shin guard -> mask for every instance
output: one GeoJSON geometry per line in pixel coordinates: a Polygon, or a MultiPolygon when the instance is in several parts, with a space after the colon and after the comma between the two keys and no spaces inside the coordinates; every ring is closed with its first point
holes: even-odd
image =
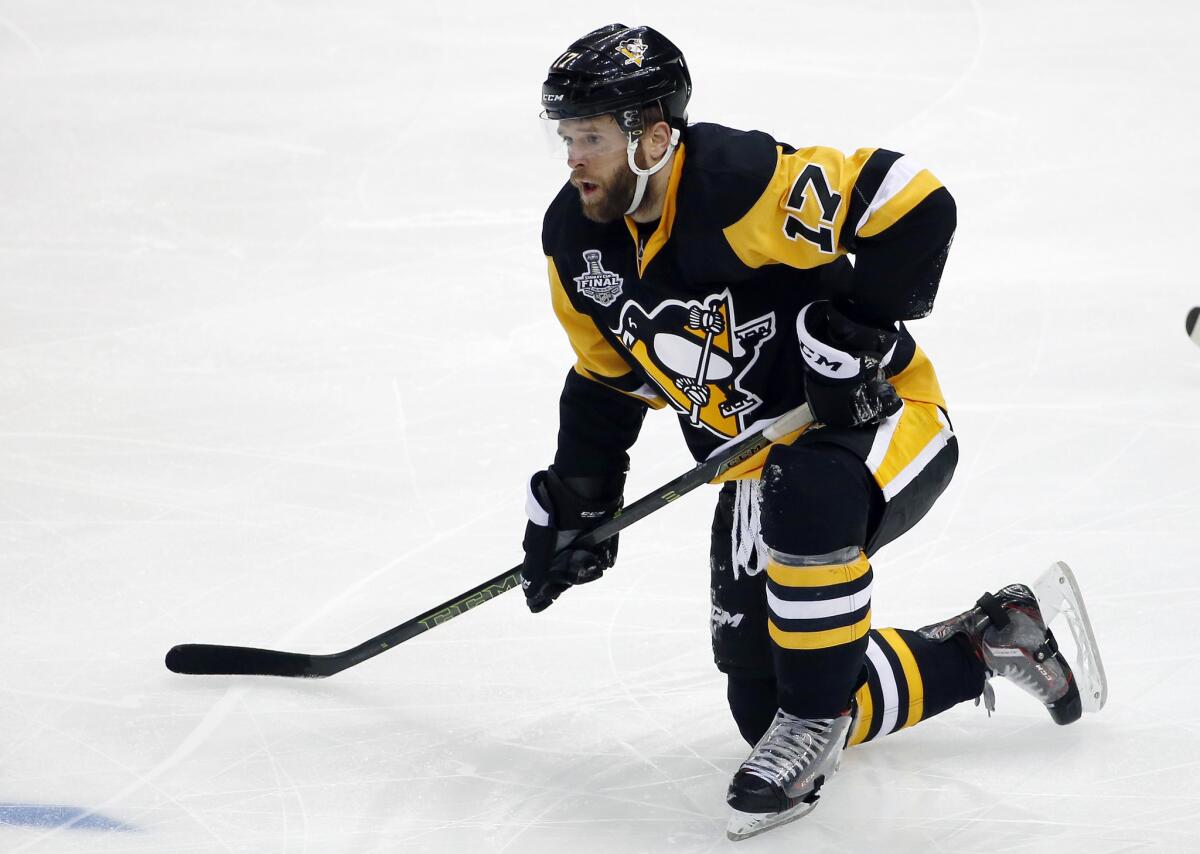
{"type": "Polygon", "coordinates": [[[847,709],[860,675],[871,618],[870,606],[873,577],[870,565],[860,548],[852,547],[819,556],[797,556],[770,550],[767,574],[768,633],[772,641],[781,709],[802,718],[833,718],[847,709]]]}

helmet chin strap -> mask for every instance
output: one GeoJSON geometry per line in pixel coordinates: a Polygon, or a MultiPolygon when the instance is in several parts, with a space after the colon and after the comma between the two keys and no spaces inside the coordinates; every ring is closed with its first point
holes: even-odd
{"type": "Polygon", "coordinates": [[[679,128],[673,128],[667,149],[661,159],[648,169],[643,169],[638,166],[635,159],[635,155],[640,137],[629,134],[629,140],[627,148],[627,158],[629,167],[637,176],[634,195],[631,203],[624,215],[632,215],[638,208],[642,202],[648,183],[649,177],[660,171],[665,165],[678,144],[681,133],[679,128]]]}

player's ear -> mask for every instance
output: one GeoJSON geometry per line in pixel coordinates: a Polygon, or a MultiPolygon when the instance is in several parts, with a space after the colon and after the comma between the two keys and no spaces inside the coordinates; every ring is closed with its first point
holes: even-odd
{"type": "Polygon", "coordinates": [[[649,133],[651,153],[656,161],[665,155],[671,138],[671,127],[666,121],[659,121],[652,126],[649,133]]]}

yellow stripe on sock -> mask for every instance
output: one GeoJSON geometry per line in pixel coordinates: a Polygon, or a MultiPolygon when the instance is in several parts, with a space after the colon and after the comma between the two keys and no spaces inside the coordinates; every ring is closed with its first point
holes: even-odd
{"type": "Polygon", "coordinates": [[[855,699],[858,709],[858,718],[846,746],[856,745],[864,742],[871,727],[873,715],[873,705],[868,684],[864,684],[855,694],[855,699]]]}
{"type": "Polygon", "coordinates": [[[778,584],[789,587],[824,587],[854,581],[870,571],[870,565],[864,553],[860,551],[857,559],[851,563],[845,564],[800,567],[783,565],[773,560],[768,560],[768,577],[778,584]]]}
{"type": "Polygon", "coordinates": [[[883,637],[895,653],[901,664],[907,684],[909,700],[909,705],[907,719],[898,729],[914,725],[922,719],[923,711],[923,680],[913,653],[896,630],[891,628],[879,629],[879,635],[883,637]]]}
{"type": "Polygon", "coordinates": [[[868,609],[866,616],[855,624],[821,631],[809,632],[789,632],[778,628],[772,620],[768,621],[769,634],[775,643],[781,647],[794,650],[809,650],[824,649],[850,643],[860,639],[866,635],[870,629],[871,613],[868,609]]]}

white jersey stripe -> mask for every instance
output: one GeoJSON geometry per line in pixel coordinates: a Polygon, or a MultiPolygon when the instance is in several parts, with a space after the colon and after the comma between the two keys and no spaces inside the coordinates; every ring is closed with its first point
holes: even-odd
{"type": "Polygon", "coordinates": [[[864,212],[855,227],[856,236],[872,215],[907,186],[914,177],[925,168],[908,155],[904,155],[895,161],[884,178],[870,204],[864,212]]]}
{"type": "Polygon", "coordinates": [[[880,683],[883,702],[883,707],[880,727],[878,731],[878,736],[886,735],[895,729],[898,717],[899,695],[894,673],[888,660],[872,636],[868,641],[867,658],[874,667],[880,683]]]}
{"type": "Polygon", "coordinates": [[[902,400],[902,406],[898,411],[878,425],[871,449],[865,461],[865,465],[873,475],[877,473],[885,458],[895,433],[906,410],[906,406],[902,400]]]}

